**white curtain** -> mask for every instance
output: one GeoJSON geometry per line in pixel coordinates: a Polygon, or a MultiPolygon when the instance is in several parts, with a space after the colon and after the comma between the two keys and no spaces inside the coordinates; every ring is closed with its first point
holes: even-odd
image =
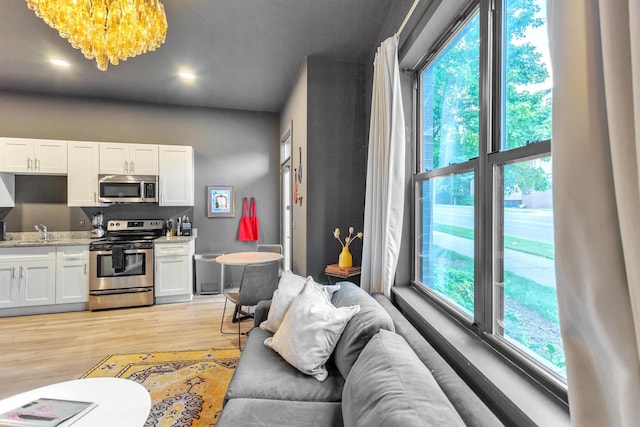
{"type": "Polygon", "coordinates": [[[572,423],[577,426],[638,426],[640,422],[640,50],[640,0],[585,0],[557,1],[548,0],[553,76],[553,149],[554,213],[557,286],[561,329],[565,351],[572,423]]]}
{"type": "Polygon", "coordinates": [[[405,129],[397,52],[398,41],[395,36],[384,41],[378,49],[374,63],[374,74],[368,156],[365,202],[363,252],[361,282],[361,287],[370,292],[381,292],[388,296],[394,281],[400,247],[403,218],[406,167],[405,162],[405,129]]]}

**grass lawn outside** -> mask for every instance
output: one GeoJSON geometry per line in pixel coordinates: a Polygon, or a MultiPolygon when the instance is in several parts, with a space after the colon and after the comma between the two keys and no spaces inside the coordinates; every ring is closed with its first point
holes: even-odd
{"type": "MultiPolygon", "coordinates": [[[[566,377],[560,333],[556,292],[555,288],[546,286],[505,270],[504,277],[504,313],[502,314],[505,338],[528,350],[548,362],[547,366],[561,376],[566,377]]],[[[474,275],[473,259],[450,250],[433,245],[433,271],[431,279],[423,278],[422,283],[431,282],[431,288],[446,296],[471,316],[473,315],[474,275]]]]}
{"type": "MultiPolygon", "coordinates": [[[[504,237],[504,248],[522,252],[537,256],[543,257],[549,259],[554,259],[554,244],[545,243],[506,235],[504,237]]],[[[458,237],[469,239],[474,239],[474,230],[469,228],[462,227],[438,223],[433,223],[433,230],[445,233],[458,237]]]]}

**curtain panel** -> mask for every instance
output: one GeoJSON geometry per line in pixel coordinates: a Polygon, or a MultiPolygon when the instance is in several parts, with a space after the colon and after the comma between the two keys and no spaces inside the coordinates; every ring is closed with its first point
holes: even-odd
{"type": "Polygon", "coordinates": [[[553,93],[553,129],[552,144],[554,192],[555,261],[561,330],[564,344],[571,415],[573,426],[638,426],[640,394],[640,209],[640,27],[640,0],[593,0],[557,1],[547,0],[554,86],[553,93]]]}
{"type": "Polygon", "coordinates": [[[405,161],[405,124],[402,104],[398,57],[398,39],[394,36],[384,41],[378,49],[374,63],[374,72],[365,199],[363,251],[362,262],[361,287],[368,292],[380,292],[390,297],[390,289],[394,282],[401,242],[403,219],[406,168],[405,161]]]}

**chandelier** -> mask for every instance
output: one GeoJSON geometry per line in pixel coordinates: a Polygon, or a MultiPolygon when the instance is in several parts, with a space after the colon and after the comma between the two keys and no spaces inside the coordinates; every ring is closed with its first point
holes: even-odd
{"type": "Polygon", "coordinates": [[[67,39],[74,48],[79,49],[87,59],[95,59],[100,70],[106,72],[109,61],[114,65],[129,58],[154,50],[166,41],[167,23],[163,4],[158,0],[26,0],[29,9],[34,10],[36,15],[58,31],[61,37],[67,39]]]}

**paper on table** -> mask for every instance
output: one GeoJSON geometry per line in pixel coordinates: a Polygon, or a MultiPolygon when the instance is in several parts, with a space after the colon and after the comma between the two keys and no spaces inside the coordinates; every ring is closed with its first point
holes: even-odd
{"type": "Polygon", "coordinates": [[[98,405],[94,402],[88,402],[46,398],[42,398],[32,401],[22,406],[11,410],[0,415],[0,427],[68,427],[74,423],[92,409],[98,405]]]}

